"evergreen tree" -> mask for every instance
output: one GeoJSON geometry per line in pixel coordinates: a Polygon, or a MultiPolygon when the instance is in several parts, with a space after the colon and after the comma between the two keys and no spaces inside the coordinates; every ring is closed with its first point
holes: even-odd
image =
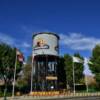
{"type": "Polygon", "coordinates": [[[72,58],[69,54],[65,54],[64,57],[64,62],[65,68],[64,68],[66,72],[66,83],[68,89],[69,85],[71,88],[73,85],[73,80],[72,67],[72,58]]]}
{"type": "MultiPolygon", "coordinates": [[[[11,46],[8,45],[4,43],[0,43],[0,78],[4,80],[5,84],[5,87],[7,85],[11,85],[14,77],[15,62],[16,56],[16,49],[11,47],[11,46]]],[[[22,63],[18,61],[17,62],[16,73],[16,77],[17,75],[20,71],[22,66],[22,63]]]]}
{"type": "MultiPolygon", "coordinates": [[[[73,61],[72,57],[68,54],[65,54],[64,57],[64,62],[66,74],[66,82],[67,82],[66,84],[69,88],[69,86],[72,87],[73,87],[73,61]]],[[[82,82],[83,78],[83,67],[84,69],[83,63],[74,63],[74,67],[75,77],[75,83],[78,84],[76,83],[81,84],[83,81],[82,82]]],[[[79,58],[83,60],[83,56],[82,58],[79,53],[75,53],[74,56],[79,58]]]]}
{"type": "Polygon", "coordinates": [[[64,63],[64,58],[63,57],[59,57],[59,61],[57,70],[58,74],[58,78],[59,88],[63,89],[66,88],[66,75],[64,67],[65,66],[64,63]]]}
{"type": "MultiPolygon", "coordinates": [[[[75,76],[75,83],[78,84],[76,83],[80,84],[84,83],[83,78],[84,78],[83,73],[84,66],[82,62],[80,63],[74,63],[75,76]]],[[[74,56],[80,58],[83,62],[84,60],[84,59],[79,53],[75,53],[74,56]]]]}
{"type": "Polygon", "coordinates": [[[91,56],[90,60],[92,63],[93,64],[89,64],[89,66],[92,71],[92,72],[95,76],[95,78],[97,83],[97,87],[99,90],[100,86],[100,45],[96,45],[92,52],[92,58],[91,56]]]}

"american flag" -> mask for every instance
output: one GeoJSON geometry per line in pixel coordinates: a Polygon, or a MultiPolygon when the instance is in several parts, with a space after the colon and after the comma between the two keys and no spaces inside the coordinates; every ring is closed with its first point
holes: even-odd
{"type": "Polygon", "coordinates": [[[23,54],[17,49],[16,50],[17,59],[21,62],[25,61],[24,60],[23,54]]]}

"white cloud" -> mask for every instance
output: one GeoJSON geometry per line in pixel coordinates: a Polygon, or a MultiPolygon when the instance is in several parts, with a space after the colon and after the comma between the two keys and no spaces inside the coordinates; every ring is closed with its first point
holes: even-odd
{"type": "Polygon", "coordinates": [[[60,41],[62,45],[64,45],[74,50],[90,50],[94,48],[96,44],[100,43],[100,39],[98,38],[91,37],[87,37],[83,35],[80,33],[70,33],[69,35],[61,34],[60,35],[61,41],[60,41]]]}
{"type": "Polygon", "coordinates": [[[23,42],[22,46],[26,48],[32,47],[31,46],[29,43],[25,42],[23,42]]]}
{"type": "Polygon", "coordinates": [[[7,43],[9,45],[21,48],[28,48],[32,46],[28,43],[26,42],[20,42],[20,40],[18,40],[12,37],[8,34],[5,34],[0,32],[0,42],[7,43]]]}
{"type": "Polygon", "coordinates": [[[15,39],[9,35],[5,34],[0,32],[0,42],[3,42],[8,44],[11,45],[15,44],[15,39]]]}

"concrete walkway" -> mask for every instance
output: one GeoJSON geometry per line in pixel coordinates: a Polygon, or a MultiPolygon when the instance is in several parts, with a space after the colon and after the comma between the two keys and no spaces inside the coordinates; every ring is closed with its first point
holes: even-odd
{"type": "MultiPolygon", "coordinates": [[[[73,97],[66,97],[62,96],[58,97],[60,96],[52,97],[29,97],[31,96],[27,97],[22,96],[20,97],[10,98],[12,97],[7,98],[7,100],[100,100],[100,96],[87,96],[73,97]]],[[[0,98],[0,100],[4,100],[4,98],[0,98]]]]}
{"type": "MultiPolygon", "coordinates": [[[[21,96],[15,96],[14,98],[10,97],[7,97],[7,100],[53,100],[64,99],[73,100],[77,100],[79,99],[82,100],[80,99],[84,100],[95,100],[95,98],[99,98],[99,99],[96,100],[100,100],[100,96],[100,92],[98,93],[77,93],[73,94],[73,93],[68,94],[64,94],[53,96],[29,96],[25,95],[21,96]],[[91,99],[87,99],[87,98],[91,98],[91,99]],[[82,99],[83,98],[85,99],[82,99]],[[92,99],[92,98],[93,98],[94,99],[92,99]]],[[[0,98],[0,100],[4,100],[4,98],[0,98]]]]}

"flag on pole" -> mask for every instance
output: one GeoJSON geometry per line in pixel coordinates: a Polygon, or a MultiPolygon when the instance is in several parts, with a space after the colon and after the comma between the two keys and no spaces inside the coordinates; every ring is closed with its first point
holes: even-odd
{"type": "Polygon", "coordinates": [[[83,63],[83,60],[78,57],[73,56],[72,59],[73,57],[73,62],[79,63],[83,63]]]}
{"type": "Polygon", "coordinates": [[[18,58],[19,62],[23,62],[24,60],[24,59],[23,55],[18,55],[18,58]]]}
{"type": "Polygon", "coordinates": [[[17,58],[19,62],[23,62],[24,60],[23,54],[17,49],[16,48],[16,52],[17,58]]]}
{"type": "Polygon", "coordinates": [[[23,62],[24,60],[23,54],[17,49],[16,48],[16,53],[15,64],[14,75],[13,86],[12,93],[12,97],[14,97],[15,88],[16,78],[15,80],[16,75],[16,71],[17,61],[18,58],[18,61],[23,62]]]}
{"type": "Polygon", "coordinates": [[[88,63],[92,65],[93,64],[89,59],[88,63]]]}
{"type": "Polygon", "coordinates": [[[89,64],[91,64],[92,66],[93,62],[89,61],[91,60],[85,57],[84,59],[84,63],[89,64]]]}

